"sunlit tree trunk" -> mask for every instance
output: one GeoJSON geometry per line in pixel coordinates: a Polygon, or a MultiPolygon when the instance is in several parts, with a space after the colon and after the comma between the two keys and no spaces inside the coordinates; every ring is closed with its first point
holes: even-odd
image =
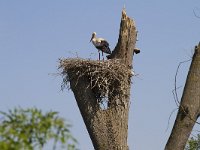
{"type": "Polygon", "coordinates": [[[199,45],[195,47],[195,52],[193,56],[191,65],[188,74],[186,82],[183,93],[175,123],[172,130],[171,134],[166,145],[165,150],[184,150],[186,144],[192,130],[193,126],[194,126],[196,121],[199,116],[200,112],[200,43],[199,45]]]}
{"type": "MultiPolygon", "coordinates": [[[[79,76],[72,72],[68,74],[69,78],[74,78],[70,82],[70,86],[73,92],[82,116],[88,131],[93,144],[95,150],[128,150],[127,138],[128,134],[128,117],[130,101],[130,84],[131,84],[130,80],[131,76],[127,77],[128,87],[124,92],[124,96],[120,97],[116,96],[118,95],[117,91],[115,94],[115,88],[117,89],[119,85],[113,85],[112,88],[113,92],[111,97],[107,96],[109,100],[107,109],[100,109],[98,101],[95,95],[94,90],[87,87],[90,83],[87,76],[79,76]]],[[[123,10],[122,13],[119,36],[118,42],[114,50],[110,56],[107,57],[110,59],[118,59],[126,66],[130,72],[132,68],[132,62],[133,56],[136,40],[137,33],[134,21],[127,16],[125,10],[123,10]]]]}

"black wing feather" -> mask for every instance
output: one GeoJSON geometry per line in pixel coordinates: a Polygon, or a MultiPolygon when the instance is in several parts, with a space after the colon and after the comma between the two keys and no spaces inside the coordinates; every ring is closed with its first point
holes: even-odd
{"type": "Polygon", "coordinates": [[[109,47],[109,43],[105,40],[103,40],[102,39],[101,44],[103,47],[102,51],[105,53],[110,54],[111,54],[111,51],[109,47]]]}

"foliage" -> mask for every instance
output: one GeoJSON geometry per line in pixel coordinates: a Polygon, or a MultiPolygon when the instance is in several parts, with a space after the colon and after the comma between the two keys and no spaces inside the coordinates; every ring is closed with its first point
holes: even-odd
{"type": "Polygon", "coordinates": [[[0,149],[3,150],[31,150],[38,149],[42,150],[42,149],[48,141],[53,141],[53,150],[57,149],[56,148],[57,143],[60,143],[62,147],[63,148],[67,146],[69,150],[75,150],[75,149],[77,142],[72,136],[69,130],[71,126],[71,125],[65,123],[63,119],[59,117],[58,118],[58,113],[56,112],[51,111],[44,114],[42,111],[37,109],[38,108],[25,109],[25,110],[21,108],[16,108],[13,110],[9,110],[8,113],[0,111],[1,116],[0,129],[0,149]]]}
{"type": "Polygon", "coordinates": [[[200,133],[199,135],[198,133],[197,138],[192,137],[188,140],[185,150],[200,150],[200,133]]]}

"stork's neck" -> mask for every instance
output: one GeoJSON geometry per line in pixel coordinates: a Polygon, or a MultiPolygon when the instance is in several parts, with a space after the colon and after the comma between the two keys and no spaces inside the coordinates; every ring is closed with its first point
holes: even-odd
{"type": "Polygon", "coordinates": [[[92,38],[92,42],[95,42],[97,39],[95,34],[92,38]]]}
{"type": "Polygon", "coordinates": [[[94,33],[92,40],[95,39],[96,39],[96,35],[94,33]]]}

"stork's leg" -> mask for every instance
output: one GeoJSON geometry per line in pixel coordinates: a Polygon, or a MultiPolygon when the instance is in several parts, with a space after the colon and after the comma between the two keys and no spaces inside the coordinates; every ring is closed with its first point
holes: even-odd
{"type": "Polygon", "coordinates": [[[103,61],[104,61],[103,50],[102,53],[103,61]]]}
{"type": "Polygon", "coordinates": [[[98,59],[100,62],[100,52],[98,48],[98,52],[99,56],[98,59]]]}
{"type": "Polygon", "coordinates": [[[100,60],[100,52],[98,50],[99,54],[99,62],[100,60]]]}

